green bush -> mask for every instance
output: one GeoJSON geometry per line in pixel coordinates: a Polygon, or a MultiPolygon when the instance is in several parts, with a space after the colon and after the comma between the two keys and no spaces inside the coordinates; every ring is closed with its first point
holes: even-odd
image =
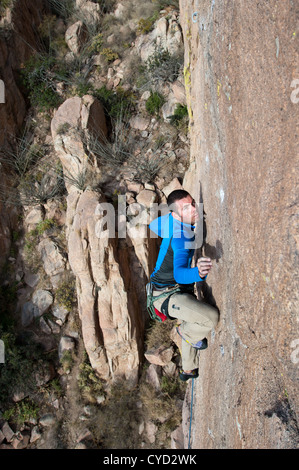
{"type": "Polygon", "coordinates": [[[146,34],[152,31],[155,22],[158,18],[158,14],[156,14],[152,16],[147,18],[141,18],[138,22],[137,30],[137,34],[146,34]]]}
{"type": "Polygon", "coordinates": [[[92,94],[103,104],[106,114],[112,118],[112,119],[116,119],[125,117],[124,112],[132,113],[136,105],[136,96],[130,91],[125,91],[122,87],[118,86],[115,91],[109,90],[104,86],[100,88],[93,91],[92,94]]]}
{"type": "Polygon", "coordinates": [[[100,52],[103,44],[103,34],[101,33],[99,33],[91,39],[90,44],[88,47],[88,52],[91,54],[95,54],[100,52]]]}
{"type": "Polygon", "coordinates": [[[38,223],[35,229],[37,234],[40,235],[42,235],[45,231],[50,229],[56,226],[56,221],[53,219],[44,219],[44,220],[38,223]]]}
{"type": "Polygon", "coordinates": [[[57,299],[58,304],[64,307],[69,311],[71,311],[75,304],[77,299],[76,298],[76,291],[75,280],[73,279],[70,279],[63,281],[58,287],[55,293],[56,301],[57,299]]]}
{"type": "MultiPolygon", "coordinates": [[[[62,103],[62,99],[58,94],[56,88],[56,84],[58,80],[57,73],[57,62],[54,56],[39,54],[31,57],[26,63],[21,73],[24,84],[28,90],[31,105],[37,108],[38,110],[47,111],[58,106],[62,103]]],[[[61,69],[59,80],[64,77],[66,77],[66,71],[61,69]]]]}
{"type": "Polygon", "coordinates": [[[178,104],[177,104],[173,115],[169,118],[170,123],[174,125],[179,125],[181,121],[188,117],[188,109],[186,105],[178,104]]]}
{"type": "Polygon", "coordinates": [[[6,410],[3,414],[3,419],[11,421],[22,427],[27,421],[28,423],[31,419],[35,419],[38,417],[39,409],[38,405],[30,400],[27,399],[20,402],[16,403],[13,407],[6,410]]]}
{"type": "Polygon", "coordinates": [[[85,351],[84,357],[84,361],[79,365],[78,384],[79,388],[84,399],[90,402],[95,403],[98,395],[102,395],[104,390],[103,385],[99,378],[96,374],[89,361],[85,351]]]}
{"type": "Polygon", "coordinates": [[[74,356],[72,352],[68,350],[67,350],[65,351],[64,351],[62,356],[60,360],[60,362],[64,371],[64,372],[68,374],[71,370],[74,364],[74,356]]]}
{"type": "Polygon", "coordinates": [[[174,82],[178,77],[184,62],[184,54],[183,49],[175,54],[171,54],[168,50],[156,44],[154,52],[151,56],[149,56],[144,65],[140,69],[140,75],[138,81],[141,89],[152,87],[154,88],[162,82],[168,81],[169,82],[174,82]]]}
{"type": "Polygon", "coordinates": [[[37,389],[36,379],[39,374],[43,372],[48,363],[45,359],[40,345],[39,345],[32,340],[32,336],[30,332],[24,332],[18,336],[15,334],[11,325],[7,327],[2,323],[0,330],[0,337],[5,346],[5,363],[0,365],[0,407],[4,409],[11,400],[14,393],[19,392],[30,393],[37,389]]]}
{"type": "Polygon", "coordinates": [[[149,114],[158,116],[161,108],[165,101],[164,97],[159,93],[157,92],[152,92],[152,90],[150,96],[146,102],[146,110],[147,110],[149,114]]]}
{"type": "Polygon", "coordinates": [[[102,55],[103,55],[108,62],[111,62],[119,58],[118,54],[115,52],[110,48],[103,48],[100,53],[102,55]]]}

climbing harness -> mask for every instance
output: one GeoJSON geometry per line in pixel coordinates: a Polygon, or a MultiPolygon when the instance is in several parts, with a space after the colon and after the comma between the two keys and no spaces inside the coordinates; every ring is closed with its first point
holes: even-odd
{"type": "Polygon", "coordinates": [[[163,313],[158,311],[154,306],[154,302],[160,299],[168,296],[169,297],[175,293],[176,292],[180,291],[180,287],[177,287],[170,291],[169,290],[163,291],[160,295],[156,296],[153,296],[153,286],[151,282],[150,282],[146,284],[147,305],[147,309],[151,318],[152,319],[161,322],[165,321],[168,317],[163,313]]]}
{"type": "Polygon", "coordinates": [[[190,414],[189,434],[188,445],[188,449],[190,449],[191,433],[192,418],[193,406],[193,399],[194,381],[195,380],[193,377],[192,381],[191,396],[190,414]]]}

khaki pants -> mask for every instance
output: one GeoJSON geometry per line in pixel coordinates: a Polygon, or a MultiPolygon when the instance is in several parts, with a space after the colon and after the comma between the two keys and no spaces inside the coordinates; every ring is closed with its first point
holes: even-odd
{"type": "MultiPolygon", "coordinates": [[[[180,331],[184,339],[182,341],[182,367],[185,371],[194,369],[198,367],[198,354],[199,350],[191,345],[190,343],[194,344],[206,337],[211,330],[217,326],[219,315],[217,309],[199,300],[193,295],[186,293],[175,293],[170,298],[168,306],[168,312],[169,316],[182,320],[180,327],[180,331]]],[[[160,312],[162,303],[166,300],[166,296],[154,302],[154,305],[160,312]]],[[[152,295],[157,296],[162,293],[158,291],[154,291],[152,295]]],[[[169,294],[171,296],[171,290],[169,294]]]]}

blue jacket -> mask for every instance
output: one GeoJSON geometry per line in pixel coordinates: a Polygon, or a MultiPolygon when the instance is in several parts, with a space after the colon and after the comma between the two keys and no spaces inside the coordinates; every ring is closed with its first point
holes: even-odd
{"type": "Polygon", "coordinates": [[[150,223],[149,227],[154,233],[163,238],[155,268],[151,276],[151,280],[157,287],[170,286],[177,284],[191,284],[195,282],[203,281],[206,277],[202,279],[199,275],[198,268],[196,267],[191,268],[191,264],[194,252],[194,249],[188,247],[188,243],[192,242],[195,238],[193,225],[183,223],[174,218],[171,213],[169,213],[154,220],[150,223]]]}

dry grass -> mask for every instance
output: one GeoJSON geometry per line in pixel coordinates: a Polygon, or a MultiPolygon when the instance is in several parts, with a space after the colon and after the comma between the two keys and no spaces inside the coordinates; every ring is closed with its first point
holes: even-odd
{"type": "Polygon", "coordinates": [[[172,344],[172,340],[170,334],[177,321],[178,320],[168,320],[164,322],[160,322],[156,321],[152,323],[147,332],[145,342],[148,349],[162,345],[168,347],[172,344]]]}

